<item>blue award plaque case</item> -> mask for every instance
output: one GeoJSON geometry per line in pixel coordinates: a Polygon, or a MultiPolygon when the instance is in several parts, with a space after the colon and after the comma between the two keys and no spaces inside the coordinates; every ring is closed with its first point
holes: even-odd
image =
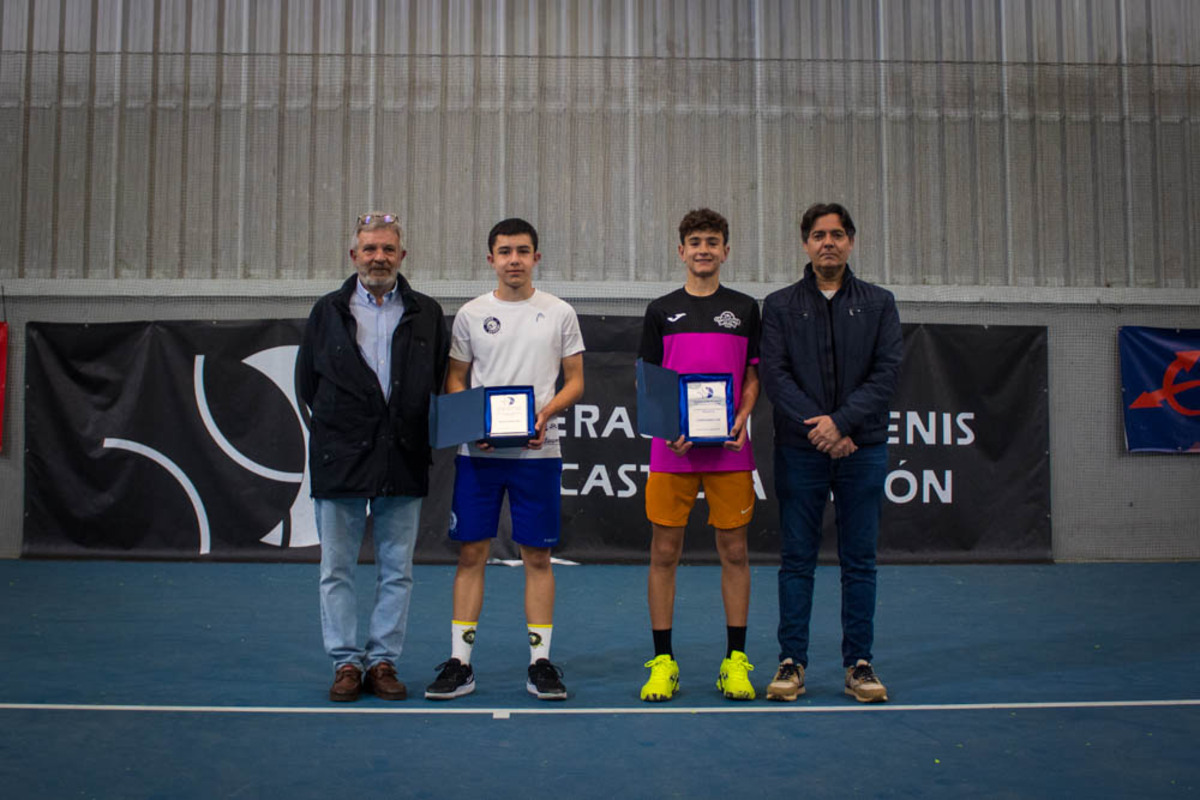
{"type": "Polygon", "coordinates": [[[534,392],[532,386],[502,386],[498,387],[486,387],[484,391],[484,419],[485,441],[493,447],[520,447],[526,445],[535,435],[535,431],[534,392]],[[524,432],[516,434],[493,435],[492,399],[498,396],[524,396],[526,400],[526,428],[524,432]]]}
{"type": "Polygon", "coordinates": [[[730,373],[710,374],[689,373],[680,375],[678,394],[680,421],[680,431],[684,433],[687,440],[699,445],[718,444],[732,440],[728,433],[732,426],[735,415],[733,392],[733,377],[730,373]],[[725,388],[724,417],[724,435],[689,436],[689,420],[690,415],[688,386],[695,383],[723,383],[725,388]]]}

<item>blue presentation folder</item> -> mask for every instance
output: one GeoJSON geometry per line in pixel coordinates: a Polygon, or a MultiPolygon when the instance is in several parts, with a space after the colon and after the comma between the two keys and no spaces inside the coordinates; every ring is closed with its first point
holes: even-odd
{"type": "MultiPolygon", "coordinates": [[[[683,383],[690,380],[727,380],[728,417],[733,418],[732,377],[725,375],[691,374],[682,376],[675,371],[639,359],[636,363],[637,377],[637,424],[639,434],[673,441],[679,438],[686,412],[683,396],[683,383]]],[[[696,445],[719,444],[729,440],[729,436],[688,439],[696,445]]]]}
{"type": "Polygon", "coordinates": [[[503,386],[499,387],[478,387],[451,394],[431,395],[429,418],[429,436],[431,445],[434,449],[485,440],[494,447],[509,447],[522,446],[528,443],[530,436],[502,436],[487,438],[486,433],[489,426],[488,399],[492,394],[525,394],[528,399],[528,429],[533,432],[535,420],[533,388],[526,386],[503,386]]]}
{"type": "Polygon", "coordinates": [[[429,418],[429,437],[432,448],[443,448],[483,439],[485,435],[485,387],[479,387],[456,393],[439,395],[431,395],[429,418]]]}
{"type": "Polygon", "coordinates": [[[680,426],[679,404],[680,400],[679,374],[672,370],[638,359],[636,363],[637,389],[637,425],[639,434],[673,441],[679,438],[680,426]]]}

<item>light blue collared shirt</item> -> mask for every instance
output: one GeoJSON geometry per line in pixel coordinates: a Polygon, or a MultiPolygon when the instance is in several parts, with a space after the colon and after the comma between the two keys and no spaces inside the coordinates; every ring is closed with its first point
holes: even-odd
{"type": "Polygon", "coordinates": [[[374,296],[359,281],[356,285],[356,290],[350,305],[353,316],[356,321],[356,340],[363,357],[377,377],[386,402],[390,399],[391,381],[391,344],[394,333],[404,313],[403,301],[397,286],[384,295],[382,305],[377,304],[374,296]]]}

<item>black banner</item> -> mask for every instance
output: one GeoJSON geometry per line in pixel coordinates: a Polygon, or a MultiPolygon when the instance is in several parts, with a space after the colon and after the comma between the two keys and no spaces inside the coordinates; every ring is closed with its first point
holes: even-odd
{"type": "MultiPolygon", "coordinates": [[[[306,468],[307,420],[296,400],[293,369],[303,321],[84,324],[29,324],[27,334],[25,556],[248,560],[314,560],[318,557],[306,468]]],[[[907,325],[900,387],[892,406],[890,465],[880,550],[884,562],[1047,560],[1050,556],[1047,361],[1045,328],[907,325]]],[[[634,364],[641,318],[582,317],[586,387],[584,400],[559,418],[563,432],[563,537],[556,556],[584,562],[645,562],[649,539],[643,495],[650,443],[636,434],[634,364]]],[[[758,502],[750,533],[750,553],[759,564],[777,560],[779,530],[773,483],[771,410],[764,396],[751,419],[758,502]]],[[[431,495],[424,504],[417,556],[423,562],[452,562],[456,548],[445,538],[453,477],[453,450],[435,455],[431,495]]],[[[684,556],[690,563],[716,562],[713,539],[702,500],[693,513],[684,556]]],[[[492,555],[515,558],[515,550],[503,534],[492,555]]],[[[830,512],[824,560],[834,556],[830,512]]]]}
{"type": "Polygon", "coordinates": [[[892,562],[957,561],[1045,561],[1051,558],[1048,361],[1045,327],[934,325],[904,325],[905,353],[889,426],[889,472],[881,533],[880,558],[892,562]]]}

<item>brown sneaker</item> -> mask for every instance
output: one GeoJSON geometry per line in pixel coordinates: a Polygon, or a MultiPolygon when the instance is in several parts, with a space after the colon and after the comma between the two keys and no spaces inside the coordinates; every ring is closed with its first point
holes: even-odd
{"type": "Polygon", "coordinates": [[[352,664],[345,664],[337,670],[334,682],[329,692],[330,701],[341,702],[348,702],[357,700],[360,694],[362,683],[362,672],[358,667],[352,664]]]}
{"type": "Polygon", "coordinates": [[[886,689],[875,673],[870,663],[860,659],[855,665],[846,669],[845,687],[845,693],[859,701],[866,703],[887,701],[888,697],[886,689]]]}
{"type": "Polygon", "coordinates": [[[391,663],[384,661],[376,664],[369,669],[366,676],[365,685],[366,690],[372,692],[378,697],[385,700],[405,700],[407,695],[406,686],[396,678],[396,670],[391,663]]]}
{"type": "Polygon", "coordinates": [[[790,658],[781,662],[773,679],[768,686],[766,696],[768,700],[783,701],[794,701],[801,695],[805,694],[805,670],[803,665],[794,663],[790,658]]]}

